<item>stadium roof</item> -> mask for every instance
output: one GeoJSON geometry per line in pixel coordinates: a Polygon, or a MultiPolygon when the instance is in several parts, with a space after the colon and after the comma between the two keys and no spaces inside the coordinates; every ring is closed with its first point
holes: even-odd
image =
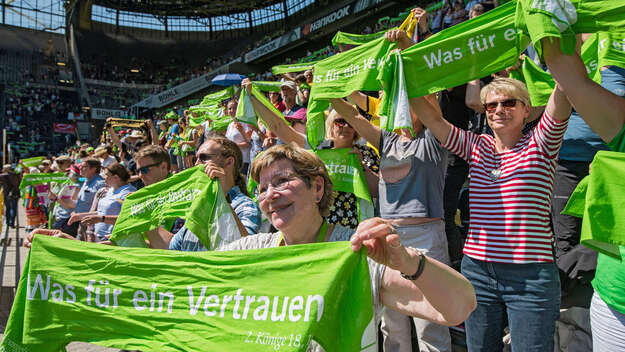
{"type": "Polygon", "coordinates": [[[263,8],[283,1],[281,0],[95,0],[94,3],[101,6],[120,10],[166,16],[209,17],[250,11],[263,8]]]}

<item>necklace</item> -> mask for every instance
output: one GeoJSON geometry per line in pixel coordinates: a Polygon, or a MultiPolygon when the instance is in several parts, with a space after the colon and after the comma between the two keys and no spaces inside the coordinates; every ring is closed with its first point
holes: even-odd
{"type": "Polygon", "coordinates": [[[501,162],[501,160],[500,159],[497,163],[497,166],[490,171],[489,174],[490,179],[494,182],[498,180],[501,176],[503,173],[501,162]]]}

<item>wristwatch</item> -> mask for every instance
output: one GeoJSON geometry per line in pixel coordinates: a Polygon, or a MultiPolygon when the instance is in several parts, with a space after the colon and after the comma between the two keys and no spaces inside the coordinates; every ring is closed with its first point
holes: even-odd
{"type": "Polygon", "coordinates": [[[424,253],[423,252],[419,252],[420,260],[418,266],[418,267],[415,273],[411,275],[400,272],[401,276],[406,279],[412,281],[416,280],[420,277],[423,272],[425,266],[426,258],[424,253]]]}

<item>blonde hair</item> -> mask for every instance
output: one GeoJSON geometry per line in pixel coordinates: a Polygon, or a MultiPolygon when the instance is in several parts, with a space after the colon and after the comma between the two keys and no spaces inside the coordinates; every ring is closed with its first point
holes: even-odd
{"type": "Polygon", "coordinates": [[[234,175],[234,181],[235,185],[239,187],[240,191],[244,194],[248,196],[246,184],[245,177],[240,171],[243,164],[243,160],[242,153],[240,149],[236,143],[231,140],[219,135],[212,135],[207,138],[204,142],[198,149],[198,151],[206,144],[209,142],[213,142],[221,146],[221,156],[225,158],[229,157],[233,157],[234,161],[233,171],[234,175]]]}
{"type": "Polygon", "coordinates": [[[524,83],[515,79],[502,77],[496,78],[490,83],[482,88],[480,94],[480,99],[482,104],[485,104],[487,95],[493,93],[499,93],[519,100],[529,107],[531,107],[530,99],[528,91],[524,83]]]}
{"type": "Polygon", "coordinates": [[[316,176],[321,176],[324,181],[324,190],[323,195],[318,204],[320,215],[326,218],[329,214],[331,205],[333,201],[333,185],[328,173],[325,165],[317,155],[292,143],[289,144],[277,145],[270,148],[260,154],[252,163],[250,171],[250,177],[259,184],[261,171],[279,160],[287,160],[291,163],[296,174],[302,178],[310,189],[312,181],[316,176]]]}
{"type": "MultiPolygon", "coordinates": [[[[332,110],[327,117],[325,123],[325,128],[326,134],[325,138],[328,140],[334,140],[333,129],[334,121],[342,118],[338,113],[336,110],[332,110]]],[[[355,142],[359,140],[360,136],[354,128],[354,137],[353,141],[355,142]]]]}

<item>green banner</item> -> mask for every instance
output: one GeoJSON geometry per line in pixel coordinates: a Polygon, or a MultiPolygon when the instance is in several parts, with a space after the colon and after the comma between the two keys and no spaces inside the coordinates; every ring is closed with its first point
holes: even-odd
{"type": "Polygon", "coordinates": [[[22,179],[19,186],[20,190],[23,191],[27,186],[32,185],[36,185],[49,183],[53,182],[60,183],[66,183],[71,182],[69,178],[63,173],[40,173],[36,174],[25,174],[22,179]]]}
{"type": "Polygon", "coordinates": [[[366,34],[355,34],[338,31],[335,35],[332,40],[332,45],[337,46],[338,44],[361,45],[384,36],[388,30],[384,30],[376,33],[366,34]]]}
{"type": "Polygon", "coordinates": [[[621,258],[618,246],[625,246],[625,208],[621,205],[625,204],[625,153],[606,151],[599,151],[595,156],[592,163],[590,173],[575,189],[562,213],[578,217],[583,217],[580,242],[590,248],[620,260],[621,258]]]}
{"type": "Polygon", "coordinates": [[[231,212],[217,181],[211,179],[205,174],[203,165],[199,165],[171,176],[162,181],[143,188],[126,197],[111,236],[111,241],[123,246],[144,246],[141,242],[142,234],[159,226],[169,230],[176,218],[186,218],[190,228],[207,249],[214,249],[223,241],[231,242],[234,238],[238,237],[238,233],[218,232],[212,232],[212,228],[223,228],[224,224],[234,223],[231,212]]]}
{"type": "Polygon", "coordinates": [[[542,56],[540,39],[551,37],[560,38],[562,51],[571,55],[574,51],[576,39],[574,34],[579,33],[612,32],[622,32],[625,27],[625,1],[606,0],[517,0],[516,27],[529,35],[538,52],[542,56]]]}
{"type": "Polygon", "coordinates": [[[317,61],[310,61],[312,62],[297,63],[281,65],[277,65],[272,67],[272,74],[277,75],[294,72],[299,72],[308,70],[313,68],[313,65],[317,63],[317,61]]]}
{"type": "Polygon", "coordinates": [[[241,251],[192,253],[135,248],[130,249],[55,238],[38,235],[34,239],[17,291],[0,350],[7,352],[60,352],[70,341],[81,341],[109,347],[132,350],[167,352],[190,351],[306,351],[309,345],[320,344],[325,351],[369,351],[375,349],[375,329],[369,273],[365,251],[353,253],[348,242],[325,243],[241,251]]]}
{"type": "Polygon", "coordinates": [[[328,98],[340,98],[345,97],[357,90],[380,90],[381,86],[377,79],[378,73],[378,64],[391,48],[395,48],[396,44],[388,41],[384,38],[379,38],[345,52],[330,57],[315,63],[313,83],[310,95],[309,104],[307,108],[307,133],[308,143],[315,149],[325,137],[325,116],[324,112],[329,106],[328,98]]]}
{"type": "Polygon", "coordinates": [[[618,33],[610,32],[598,32],[598,66],[601,67],[611,65],[623,68],[625,68],[625,32],[618,33]]]}
{"type": "Polygon", "coordinates": [[[490,75],[513,65],[518,59],[520,53],[527,45],[527,39],[518,34],[514,26],[515,2],[510,2],[469,20],[456,25],[434,35],[422,42],[402,51],[402,55],[408,94],[409,98],[422,96],[460,85],[472,80],[490,75]]]}
{"type": "Polygon", "coordinates": [[[45,158],[44,156],[38,156],[40,157],[35,157],[24,159],[23,159],[19,162],[24,165],[26,167],[36,167],[40,165],[45,158]]]}
{"type": "Polygon", "coordinates": [[[229,116],[224,116],[212,120],[209,127],[209,130],[219,132],[225,132],[232,121],[231,117],[229,116]]]}
{"type": "Polygon", "coordinates": [[[380,127],[388,131],[395,131],[401,129],[408,129],[414,134],[413,130],[406,84],[402,54],[398,51],[394,51],[387,56],[382,66],[383,68],[380,72],[379,79],[381,83],[386,82],[392,82],[392,84],[385,84],[381,102],[378,114],[380,117],[380,127]]]}
{"type": "Polygon", "coordinates": [[[282,82],[276,81],[252,81],[253,85],[257,87],[260,91],[265,92],[280,92],[280,88],[282,84],[282,82]]]}
{"type": "MultiPolygon", "coordinates": [[[[258,126],[257,122],[259,118],[264,124],[264,121],[260,115],[256,114],[246,90],[242,88],[240,95],[235,117],[238,121],[258,126]]],[[[273,113],[281,118],[286,122],[283,115],[264,95],[256,84],[258,82],[253,82],[251,90],[252,95],[268,109],[273,113]]]]}
{"type": "Polygon", "coordinates": [[[359,158],[350,148],[341,148],[337,149],[321,149],[314,151],[325,164],[333,184],[334,191],[335,190],[354,194],[359,200],[358,207],[359,222],[373,216],[373,203],[371,198],[363,168],[359,158]]]}
{"type": "Polygon", "coordinates": [[[233,85],[227,88],[222,90],[205,96],[199,105],[191,106],[189,109],[190,112],[195,112],[200,115],[197,117],[190,117],[189,120],[190,127],[196,127],[208,119],[213,120],[221,119],[221,111],[220,104],[222,101],[233,97],[235,92],[233,85]]]}

